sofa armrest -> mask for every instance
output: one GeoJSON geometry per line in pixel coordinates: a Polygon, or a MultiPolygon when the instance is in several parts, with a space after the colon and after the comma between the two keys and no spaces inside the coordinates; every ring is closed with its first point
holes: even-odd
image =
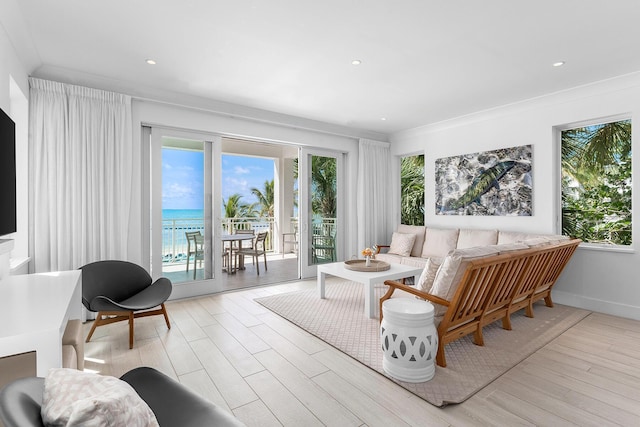
{"type": "Polygon", "coordinates": [[[390,247],[389,245],[381,245],[377,244],[376,246],[375,244],[376,249],[375,254],[377,254],[381,253],[381,249],[384,248],[386,248],[387,252],[390,247]]]}
{"type": "Polygon", "coordinates": [[[380,302],[380,321],[382,321],[383,314],[382,307],[383,302],[391,297],[395,290],[398,289],[414,295],[420,298],[430,301],[430,302],[448,307],[450,304],[450,302],[446,300],[436,296],[417,289],[414,287],[406,285],[402,283],[391,280],[388,280],[383,283],[390,287],[385,294],[381,297],[380,302]]]}
{"type": "Polygon", "coordinates": [[[44,378],[34,377],[26,377],[14,381],[6,385],[0,392],[0,424],[3,422],[5,427],[44,427],[41,417],[41,408],[43,396],[44,384],[44,378]]]}
{"type": "Polygon", "coordinates": [[[237,419],[233,415],[193,392],[183,385],[153,368],[145,367],[138,367],[124,374],[121,379],[129,383],[140,396],[149,406],[155,414],[160,426],[190,427],[215,426],[245,426],[237,419]]]}

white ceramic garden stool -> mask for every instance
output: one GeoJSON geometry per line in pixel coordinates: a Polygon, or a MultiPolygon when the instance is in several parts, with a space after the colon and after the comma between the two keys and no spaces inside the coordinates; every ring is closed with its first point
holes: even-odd
{"type": "Polygon", "coordinates": [[[438,346],[438,335],[434,323],[434,306],[429,302],[411,298],[394,298],[384,301],[382,308],[383,319],[380,326],[380,335],[383,354],[383,370],[392,377],[402,381],[415,383],[429,381],[435,374],[435,358],[438,346]]]}

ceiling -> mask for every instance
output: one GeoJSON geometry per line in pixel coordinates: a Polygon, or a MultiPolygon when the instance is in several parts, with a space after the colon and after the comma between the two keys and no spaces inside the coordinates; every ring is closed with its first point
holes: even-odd
{"type": "Polygon", "coordinates": [[[119,89],[133,95],[185,103],[197,99],[273,112],[387,135],[404,130],[640,70],[639,39],[640,2],[636,0],[548,0],[526,1],[500,0],[363,0],[233,0],[107,0],[13,0],[13,8],[4,7],[12,16],[1,18],[2,24],[31,75],[119,89]],[[152,66],[144,62],[149,57],[158,63],[152,66]],[[554,67],[552,63],[564,61],[564,66],[554,67]],[[354,59],[361,60],[361,65],[351,65],[354,59]]]}

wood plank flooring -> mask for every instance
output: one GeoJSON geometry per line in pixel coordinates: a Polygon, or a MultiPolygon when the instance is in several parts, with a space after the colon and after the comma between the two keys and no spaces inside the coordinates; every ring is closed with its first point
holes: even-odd
{"type": "MultiPolygon", "coordinates": [[[[302,281],[170,302],[167,305],[173,329],[168,330],[161,316],[136,319],[134,349],[128,350],[128,329],[125,323],[107,325],[97,329],[91,342],[85,345],[86,369],[117,377],[137,366],[151,366],[178,380],[206,398],[230,411],[249,426],[517,426],[629,426],[640,425],[640,322],[596,313],[592,314],[462,404],[436,408],[323,342],[255,303],[253,298],[314,287],[316,281],[302,281]]],[[[88,333],[89,322],[83,326],[88,333]]]]}

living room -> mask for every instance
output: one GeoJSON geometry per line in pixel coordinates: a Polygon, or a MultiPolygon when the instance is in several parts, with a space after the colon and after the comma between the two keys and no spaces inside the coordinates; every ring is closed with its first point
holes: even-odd
{"type": "MultiPolygon", "coordinates": [[[[142,150],[142,125],[159,124],[167,128],[192,130],[211,135],[228,135],[278,143],[293,143],[303,147],[337,151],[345,154],[347,177],[343,188],[346,202],[341,259],[345,260],[373,243],[387,243],[399,222],[399,203],[389,203],[384,207],[388,215],[377,231],[388,241],[373,242],[359,227],[357,199],[358,189],[357,176],[360,139],[389,142],[390,155],[386,169],[388,200],[400,200],[399,167],[402,155],[425,154],[425,223],[431,226],[506,230],[545,234],[558,233],[559,197],[559,130],[571,125],[624,116],[635,122],[640,108],[640,65],[635,61],[624,62],[614,75],[610,69],[601,72],[592,65],[583,65],[584,58],[544,45],[536,53],[547,49],[554,54],[540,55],[546,62],[539,78],[548,78],[547,73],[563,74],[568,67],[588,67],[593,73],[585,72],[578,83],[565,85],[563,76],[545,93],[531,91],[530,95],[516,100],[504,96],[503,102],[485,106],[475,102],[485,93],[480,85],[474,93],[454,92],[448,102],[468,105],[465,111],[456,116],[433,120],[427,114],[419,124],[387,131],[384,124],[393,120],[390,115],[382,124],[378,115],[367,125],[349,126],[307,118],[301,106],[299,116],[207,99],[188,94],[170,94],[157,88],[144,87],[136,82],[95,75],[93,71],[66,69],[64,63],[41,63],[29,35],[29,27],[17,1],[8,1],[1,6],[3,31],[0,36],[0,82],[0,107],[11,115],[16,123],[18,208],[19,217],[18,232],[8,237],[15,241],[12,257],[22,259],[32,256],[28,221],[30,185],[28,179],[28,122],[29,76],[43,79],[125,93],[132,96],[132,142],[142,150]],[[446,216],[436,214],[434,167],[437,158],[530,144],[533,148],[533,216],[446,216]],[[554,68],[548,61],[567,60],[563,66],[554,68]]],[[[639,256],[633,248],[585,247],[579,248],[554,289],[554,302],[626,319],[640,320],[640,294],[636,289],[637,266],[640,262],[639,256]]],[[[132,214],[139,224],[128,232],[127,259],[148,268],[151,249],[144,243],[149,241],[149,227],[144,227],[145,210],[140,204],[132,214]]],[[[610,37],[625,42],[636,39],[632,25],[612,26],[607,30],[613,33],[623,26],[629,33],[610,37]]],[[[141,196],[148,190],[142,178],[135,189],[141,196]]],[[[598,46],[590,35],[584,43],[595,50],[598,46]]],[[[622,48],[609,61],[628,56],[622,48]]],[[[619,5],[633,11],[638,7],[629,2],[619,5]]],[[[600,12],[592,10],[586,14],[594,21],[600,12]]],[[[38,2],[28,2],[28,10],[36,7],[38,2]]],[[[458,72],[457,79],[465,79],[464,73],[458,72]]],[[[523,85],[519,79],[510,88],[523,85]]],[[[514,66],[513,75],[521,72],[514,66]]],[[[640,201],[634,193],[634,204],[640,201]]],[[[360,67],[367,65],[365,57],[360,67]]],[[[632,220],[639,221],[635,212],[632,220]]],[[[530,43],[535,45],[531,34],[530,43]]]]}

